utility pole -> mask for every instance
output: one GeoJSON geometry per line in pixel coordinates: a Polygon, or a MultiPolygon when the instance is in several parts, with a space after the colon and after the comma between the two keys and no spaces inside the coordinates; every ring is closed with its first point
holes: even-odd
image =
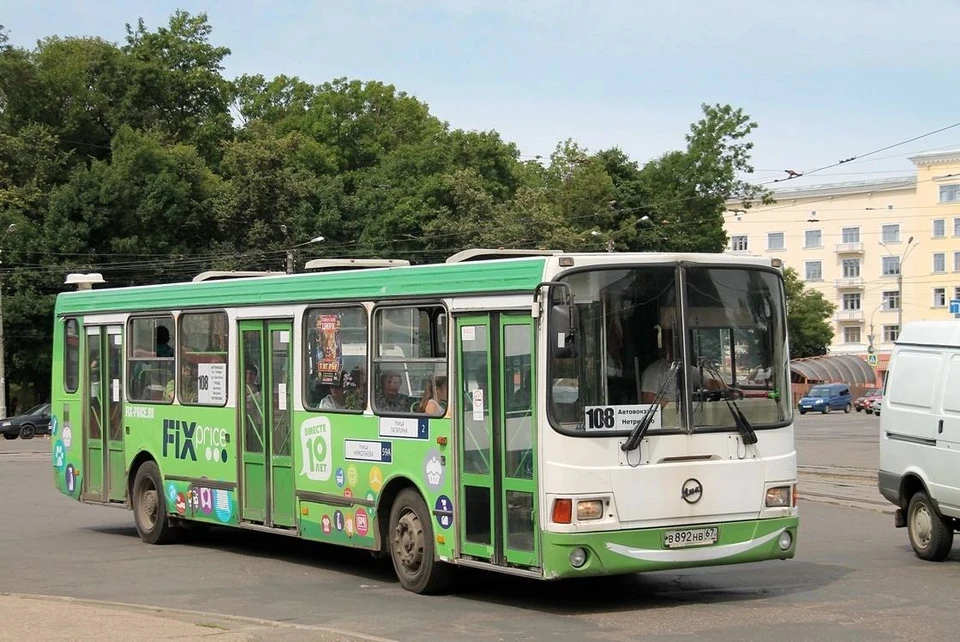
{"type": "MultiPolygon", "coordinates": [[[[7,418],[6,392],[5,363],[3,321],[2,296],[2,272],[0,272],[0,418],[7,418]]],[[[11,223],[0,240],[0,267],[2,267],[2,242],[6,237],[6,235],[16,230],[16,224],[11,223]]]]}
{"type": "MultiPolygon", "coordinates": [[[[294,273],[294,250],[301,247],[315,243],[321,242],[326,239],[322,236],[318,236],[310,240],[290,247],[286,250],[286,273],[290,274],[294,273]]],[[[285,232],[285,226],[281,226],[283,227],[285,232]]]]}

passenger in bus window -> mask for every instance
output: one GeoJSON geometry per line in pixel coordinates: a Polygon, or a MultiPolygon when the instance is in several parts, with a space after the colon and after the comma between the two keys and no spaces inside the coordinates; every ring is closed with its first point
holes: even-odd
{"type": "Polygon", "coordinates": [[[376,393],[376,409],[382,412],[410,412],[411,399],[406,395],[400,393],[400,389],[402,381],[399,373],[395,371],[384,371],[380,376],[378,389],[376,393]]]}
{"type": "Polygon", "coordinates": [[[170,337],[169,331],[165,326],[161,325],[156,328],[156,357],[174,357],[174,353],[173,348],[169,345],[170,337]]]}
{"type": "Polygon", "coordinates": [[[348,386],[352,387],[352,379],[348,373],[341,371],[337,382],[330,384],[329,389],[329,393],[320,401],[319,408],[327,410],[342,410],[347,408],[346,395],[348,386]]]}
{"type": "Polygon", "coordinates": [[[420,401],[415,403],[411,409],[413,412],[435,416],[441,416],[446,412],[447,384],[446,377],[441,376],[434,379],[430,377],[425,378],[423,393],[420,401]]]}

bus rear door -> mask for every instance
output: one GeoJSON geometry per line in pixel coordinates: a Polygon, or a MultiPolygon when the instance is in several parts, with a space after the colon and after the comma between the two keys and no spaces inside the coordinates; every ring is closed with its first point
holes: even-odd
{"type": "Polygon", "coordinates": [[[84,408],[83,413],[84,467],[82,478],[82,498],[87,501],[102,502],[121,502],[125,500],[126,490],[126,481],[123,442],[122,369],[123,334],[121,325],[105,325],[101,326],[86,326],[86,355],[84,373],[84,408]]]}

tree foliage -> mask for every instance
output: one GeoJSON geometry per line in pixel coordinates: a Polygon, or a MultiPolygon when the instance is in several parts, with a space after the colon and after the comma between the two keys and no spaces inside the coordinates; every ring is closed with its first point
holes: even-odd
{"type": "Polygon", "coordinates": [[[17,229],[0,239],[8,379],[48,394],[52,307],[68,271],[97,270],[111,286],[183,280],[210,268],[283,270],[287,249],[322,234],[326,241],[301,248],[298,255],[385,256],[430,263],[468,247],[647,250],[719,251],[727,244],[721,217],[729,199],[764,199],[764,194],[739,177],[751,173],[749,135],[757,125],[741,110],[727,105],[703,105],[703,118],[690,126],[685,149],[671,151],[642,166],[616,148],[591,152],[572,140],[562,140],[546,162],[521,160],[518,148],[494,131],[462,131],[435,117],[425,102],[381,81],[337,78],[314,84],[290,75],[224,77],[223,69],[230,49],[212,42],[213,30],[205,15],[176,11],[163,26],[128,25],[122,44],[93,37],[46,37],[30,49],[12,45],[0,26],[0,235],[14,222],[17,229]]]}
{"type": "Polygon", "coordinates": [[[791,358],[799,358],[825,355],[835,333],[828,321],[836,310],[836,305],[826,300],[819,291],[805,288],[796,271],[787,267],[784,271],[787,318],[791,358]]]}

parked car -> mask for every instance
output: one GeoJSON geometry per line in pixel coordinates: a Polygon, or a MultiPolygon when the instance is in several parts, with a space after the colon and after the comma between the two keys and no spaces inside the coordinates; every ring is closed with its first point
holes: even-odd
{"type": "Polygon", "coordinates": [[[6,439],[15,440],[18,436],[23,439],[31,439],[38,434],[48,434],[50,430],[50,403],[45,403],[36,406],[24,413],[13,417],[8,417],[0,422],[0,433],[6,439]]]}
{"type": "Polygon", "coordinates": [[[866,398],[864,407],[864,411],[868,414],[873,414],[876,412],[878,414],[880,412],[874,409],[877,408],[878,401],[879,403],[882,399],[882,391],[877,393],[866,398]]]}
{"type": "Polygon", "coordinates": [[[807,412],[821,412],[825,414],[833,410],[842,410],[848,414],[854,406],[849,386],[845,384],[820,384],[813,387],[807,394],[798,401],[798,409],[801,415],[807,412]]]}
{"type": "Polygon", "coordinates": [[[864,392],[864,394],[854,400],[854,409],[858,412],[866,409],[869,404],[867,398],[879,396],[880,392],[880,389],[871,389],[864,392]]]}
{"type": "Polygon", "coordinates": [[[882,401],[882,396],[879,396],[871,402],[871,408],[872,414],[879,416],[881,415],[882,401]]]}

